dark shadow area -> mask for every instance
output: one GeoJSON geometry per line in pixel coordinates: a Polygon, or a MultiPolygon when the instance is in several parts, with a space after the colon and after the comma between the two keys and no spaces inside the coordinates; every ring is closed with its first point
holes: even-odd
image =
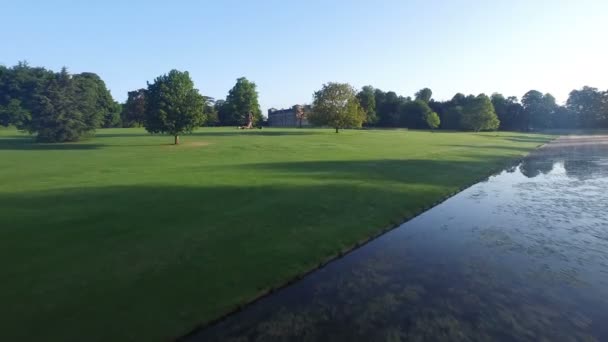
{"type": "Polygon", "coordinates": [[[0,267],[3,271],[3,291],[11,295],[2,297],[4,315],[0,315],[6,325],[2,333],[7,340],[77,340],[83,333],[106,341],[130,339],[131,335],[143,340],[175,337],[259,295],[261,290],[276,286],[308,270],[332,256],[430,204],[440,196],[437,192],[411,190],[406,193],[383,188],[342,185],[305,186],[180,187],[151,185],[147,186],[116,186],[85,188],[67,188],[43,192],[0,193],[0,267]],[[172,319],[158,321],[157,311],[172,319]],[[78,330],[72,327],[77,320],[78,330]]]}
{"type": "Polygon", "coordinates": [[[510,141],[517,142],[536,143],[540,144],[547,143],[548,141],[547,137],[524,136],[510,135],[504,136],[496,135],[498,136],[486,135],[478,135],[480,136],[488,138],[505,140],[510,141]]]}
{"type": "Polygon", "coordinates": [[[513,146],[495,145],[489,145],[469,144],[471,145],[463,144],[445,144],[440,146],[451,147],[459,147],[476,150],[487,149],[498,149],[515,151],[520,152],[529,152],[531,148],[513,146]]]}
{"type": "Polygon", "coordinates": [[[311,131],[306,129],[302,129],[284,130],[276,131],[268,129],[263,129],[241,130],[235,128],[233,132],[224,130],[220,131],[207,130],[203,131],[195,131],[189,135],[200,136],[212,136],[210,137],[218,136],[216,137],[225,136],[274,136],[293,136],[314,135],[320,133],[317,131],[311,131]]]}
{"type": "Polygon", "coordinates": [[[97,149],[105,146],[101,144],[85,144],[76,142],[60,143],[36,143],[33,137],[14,137],[4,138],[0,138],[0,150],[88,150],[97,149]]]}
{"type": "MultiPolygon", "coordinates": [[[[277,131],[270,129],[261,129],[241,130],[235,128],[234,131],[226,131],[226,129],[218,130],[211,130],[213,129],[199,131],[195,131],[189,134],[183,134],[182,137],[195,136],[208,136],[212,137],[235,136],[296,136],[320,134],[320,133],[304,129],[283,130],[277,131]]],[[[102,138],[121,138],[132,137],[163,136],[170,137],[170,135],[154,134],[150,134],[146,132],[138,133],[108,133],[98,132],[95,137],[102,138]]]]}
{"type": "Polygon", "coordinates": [[[299,162],[267,163],[248,165],[242,167],[247,168],[270,170],[285,172],[291,176],[296,175],[307,178],[341,181],[393,181],[409,184],[422,184],[442,186],[461,186],[469,183],[492,170],[498,171],[510,163],[509,158],[499,157],[474,155],[475,160],[467,161],[441,160],[405,160],[392,159],[348,161],[319,161],[299,162]]]}
{"type": "Polygon", "coordinates": [[[143,137],[150,136],[152,135],[146,132],[142,132],[138,134],[136,133],[106,133],[100,132],[98,131],[95,135],[96,138],[117,138],[138,137],[143,137]]]}

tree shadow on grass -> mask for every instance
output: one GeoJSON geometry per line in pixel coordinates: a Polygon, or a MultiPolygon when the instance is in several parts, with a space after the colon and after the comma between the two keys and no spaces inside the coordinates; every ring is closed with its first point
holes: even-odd
{"type": "Polygon", "coordinates": [[[305,129],[290,129],[280,130],[258,129],[246,130],[234,129],[234,131],[218,130],[217,131],[211,130],[194,131],[191,135],[198,136],[208,136],[212,137],[229,136],[296,136],[313,135],[317,135],[321,133],[317,131],[313,131],[305,129]]]}
{"type": "Polygon", "coordinates": [[[91,150],[101,148],[103,144],[96,144],[72,142],[66,143],[38,143],[31,137],[16,136],[12,137],[4,137],[0,138],[0,150],[91,150]]]}
{"type": "Polygon", "coordinates": [[[147,132],[135,133],[109,133],[97,132],[95,135],[96,138],[121,138],[138,137],[142,137],[153,136],[147,132]]]}
{"type": "Polygon", "coordinates": [[[546,136],[533,136],[529,134],[524,136],[512,135],[500,135],[496,136],[490,135],[478,135],[483,137],[488,138],[503,140],[515,142],[532,143],[536,143],[541,144],[546,143],[559,136],[555,136],[547,138],[546,136]]]}
{"type": "Polygon", "coordinates": [[[482,177],[501,170],[513,163],[513,158],[504,157],[472,155],[459,155],[467,160],[429,160],[391,159],[369,160],[283,162],[279,163],[265,163],[242,166],[246,168],[260,169],[286,173],[286,177],[298,177],[314,179],[331,180],[339,182],[347,181],[362,182],[396,182],[404,184],[421,184],[435,186],[459,187],[478,180],[482,177]]]}
{"type": "Polygon", "coordinates": [[[506,150],[520,152],[529,152],[531,148],[514,146],[502,145],[493,145],[471,144],[445,144],[440,146],[463,148],[476,150],[477,151],[486,149],[489,150],[506,150]]]}
{"type": "Polygon", "coordinates": [[[261,290],[276,286],[302,273],[343,249],[413,214],[439,197],[439,192],[412,190],[406,193],[386,188],[344,185],[302,186],[257,186],[181,187],[180,186],[119,186],[88,188],[67,188],[43,192],[0,193],[0,267],[4,273],[3,290],[11,296],[1,296],[4,309],[12,314],[3,317],[7,327],[2,334],[9,340],[35,340],[39,338],[57,340],[74,340],[85,334],[100,340],[123,340],[136,336],[143,339],[171,339],[186,333],[199,324],[212,319],[255,297],[261,290]],[[158,311],[170,319],[158,320],[158,311]],[[39,329],[27,329],[34,324],[39,329]]]}

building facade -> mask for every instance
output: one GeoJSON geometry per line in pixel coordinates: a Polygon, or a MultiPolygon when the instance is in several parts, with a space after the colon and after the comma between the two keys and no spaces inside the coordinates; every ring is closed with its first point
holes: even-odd
{"type": "MultiPolygon", "coordinates": [[[[280,109],[270,108],[268,111],[268,125],[271,127],[299,127],[300,123],[297,115],[298,107],[302,109],[305,113],[309,112],[311,107],[308,105],[304,106],[296,105],[291,108],[287,109],[280,109]]],[[[308,120],[304,117],[301,124],[303,127],[310,126],[308,120]]]]}

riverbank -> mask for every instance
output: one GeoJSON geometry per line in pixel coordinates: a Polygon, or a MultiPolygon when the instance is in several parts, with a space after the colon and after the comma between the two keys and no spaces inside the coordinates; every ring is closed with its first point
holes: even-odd
{"type": "Polygon", "coordinates": [[[9,328],[2,333],[8,340],[78,340],[82,335],[101,340],[161,340],[180,336],[202,323],[210,321],[295,278],[425,209],[443,198],[505,166],[552,137],[543,135],[508,133],[452,133],[412,131],[345,131],[337,135],[327,130],[268,129],[248,132],[220,128],[200,130],[183,138],[183,146],[168,146],[168,137],[147,135],[142,129],[100,130],[95,138],[81,143],[36,145],[28,138],[13,131],[1,130],[0,158],[11,167],[0,170],[4,186],[0,191],[0,204],[4,211],[0,221],[0,255],[7,279],[3,285],[4,321],[9,328]]]}

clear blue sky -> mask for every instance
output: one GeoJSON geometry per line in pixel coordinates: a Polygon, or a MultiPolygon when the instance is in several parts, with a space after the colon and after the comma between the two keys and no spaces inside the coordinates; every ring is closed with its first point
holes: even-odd
{"type": "Polygon", "coordinates": [[[127,91],[143,87],[157,76],[174,68],[188,71],[203,94],[223,99],[238,77],[244,76],[257,83],[262,110],[310,102],[313,92],[327,81],[349,82],[358,88],[368,84],[406,96],[423,87],[431,87],[435,99],[450,99],[454,93],[499,92],[520,97],[531,88],[553,93],[560,102],[566,100],[569,90],[589,85],[608,90],[608,1],[563,0],[463,1],[361,1],[351,0],[263,1],[156,1],[122,0],[86,1],[49,0],[42,1],[2,0],[0,6],[1,64],[9,66],[21,60],[56,70],[66,65],[72,73],[91,71],[101,75],[117,100],[125,101],[127,91]]]}

